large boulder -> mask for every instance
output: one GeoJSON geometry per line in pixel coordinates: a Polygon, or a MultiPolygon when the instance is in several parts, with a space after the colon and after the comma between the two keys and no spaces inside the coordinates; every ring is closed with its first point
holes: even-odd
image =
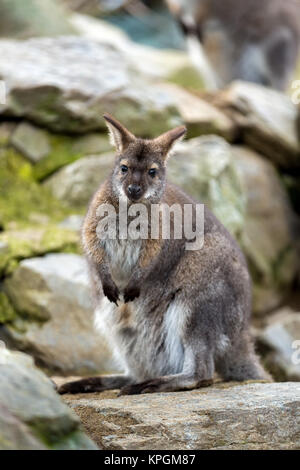
{"type": "Polygon", "coordinates": [[[297,108],[293,103],[290,97],[279,92],[256,84],[243,82],[234,82],[218,94],[213,101],[233,119],[239,127],[242,138],[246,144],[266,156],[274,163],[285,170],[289,170],[300,167],[300,148],[297,130],[297,118],[298,112],[297,108]]]}
{"type": "Polygon", "coordinates": [[[299,393],[299,383],[274,383],[270,384],[256,383],[240,384],[242,385],[227,384],[186,392],[151,394],[135,396],[123,396],[118,398],[114,392],[88,395],[64,396],[65,402],[74,409],[81,419],[87,432],[101,449],[114,450],[185,450],[208,449],[228,450],[299,449],[300,444],[299,435],[300,420],[299,415],[300,398],[299,393]]]}
{"type": "Polygon", "coordinates": [[[234,164],[233,154],[230,146],[225,140],[220,137],[214,136],[202,136],[178,144],[176,148],[176,152],[170,159],[168,165],[168,174],[171,181],[181,187],[189,194],[207,205],[229,230],[233,234],[239,239],[243,230],[245,210],[245,197],[241,183],[234,164]]]}
{"type": "Polygon", "coordinates": [[[102,115],[105,111],[115,115],[133,131],[140,135],[153,136],[180,123],[181,119],[172,98],[157,85],[149,83],[146,78],[141,76],[124,55],[114,47],[104,42],[101,43],[78,37],[62,37],[58,38],[38,38],[22,41],[0,40],[0,74],[6,84],[7,92],[6,105],[0,106],[0,114],[17,117],[23,117],[56,131],[79,133],[103,129],[105,125],[102,115]],[[4,58],[9,57],[9,61],[4,58]]]}
{"type": "Polygon", "coordinates": [[[68,254],[51,254],[44,257],[30,259],[22,261],[11,277],[5,280],[4,289],[7,296],[18,316],[17,320],[0,328],[0,338],[4,339],[9,346],[17,348],[29,353],[35,357],[37,363],[52,372],[63,375],[70,374],[92,374],[114,370],[110,351],[104,340],[95,330],[93,326],[93,305],[85,260],[78,255],[68,254]]]}
{"type": "Polygon", "coordinates": [[[60,399],[54,390],[52,382],[40,371],[34,366],[31,358],[21,353],[8,351],[2,344],[0,350],[0,450],[41,450],[45,449],[86,450],[97,449],[94,444],[82,431],[79,420],[76,416],[60,399]]]}
{"type": "Polygon", "coordinates": [[[269,311],[279,306],[288,292],[296,276],[297,268],[296,239],[294,231],[295,219],[288,196],[276,170],[269,161],[250,149],[240,146],[233,146],[232,150],[236,167],[239,174],[246,198],[246,209],[244,229],[241,244],[247,256],[254,283],[254,310],[258,313],[269,311]]]}

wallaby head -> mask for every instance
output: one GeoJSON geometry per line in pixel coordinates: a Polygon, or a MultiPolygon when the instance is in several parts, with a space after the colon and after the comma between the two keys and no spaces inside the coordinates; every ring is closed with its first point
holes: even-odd
{"type": "Polygon", "coordinates": [[[132,202],[140,202],[157,203],[161,198],[164,191],[166,178],[166,163],[171,150],[175,143],[184,137],[186,129],[183,125],[167,132],[152,140],[137,138],[118,121],[107,113],[104,116],[109,130],[112,144],[115,146],[117,153],[114,168],[111,177],[111,188],[116,198],[125,197],[132,202]]]}

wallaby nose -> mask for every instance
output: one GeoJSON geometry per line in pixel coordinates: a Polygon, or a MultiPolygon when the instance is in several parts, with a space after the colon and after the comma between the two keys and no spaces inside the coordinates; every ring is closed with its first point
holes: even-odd
{"type": "Polygon", "coordinates": [[[134,197],[138,197],[141,192],[141,186],[140,186],[136,184],[132,184],[128,186],[128,192],[130,196],[134,197]]]}

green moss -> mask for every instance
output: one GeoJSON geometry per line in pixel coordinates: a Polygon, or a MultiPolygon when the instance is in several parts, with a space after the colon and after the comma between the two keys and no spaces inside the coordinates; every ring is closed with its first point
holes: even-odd
{"type": "Polygon", "coordinates": [[[50,154],[35,165],[33,171],[33,175],[37,181],[41,181],[54,172],[62,167],[75,161],[83,156],[83,152],[74,151],[74,138],[67,136],[53,135],[49,135],[49,139],[51,148],[50,154]]]}
{"type": "Polygon", "coordinates": [[[43,226],[36,226],[29,228],[24,228],[20,230],[9,230],[0,234],[0,242],[5,242],[8,246],[8,250],[0,258],[0,275],[9,275],[14,271],[22,259],[38,256],[53,252],[60,252],[79,253],[79,238],[77,233],[66,229],[61,228],[55,225],[47,224],[43,226]]]}
{"type": "Polygon", "coordinates": [[[74,429],[69,432],[64,432],[64,430],[59,430],[59,429],[49,432],[48,426],[37,424],[35,423],[34,425],[30,425],[31,430],[35,437],[40,441],[50,450],[97,450],[96,446],[78,425],[74,424],[74,429]]]}
{"type": "Polygon", "coordinates": [[[34,181],[33,168],[31,164],[18,152],[10,148],[0,149],[0,206],[1,222],[4,228],[8,228],[11,224],[27,226],[32,224],[29,217],[33,214],[39,214],[43,217],[47,216],[53,221],[59,221],[66,217],[70,214],[70,210],[59,201],[54,198],[46,188],[40,186],[34,181]]]}
{"type": "Polygon", "coordinates": [[[190,90],[194,90],[201,91],[205,90],[205,85],[203,80],[200,75],[194,67],[190,66],[186,66],[181,68],[168,78],[168,82],[169,81],[190,90]]]}
{"type": "Polygon", "coordinates": [[[17,316],[8,298],[5,293],[1,292],[0,293],[0,324],[4,324],[11,323],[15,320],[17,316]]]}

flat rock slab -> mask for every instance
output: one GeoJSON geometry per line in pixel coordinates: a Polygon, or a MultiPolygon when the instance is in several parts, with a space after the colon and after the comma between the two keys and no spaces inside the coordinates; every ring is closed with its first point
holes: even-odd
{"type": "Polygon", "coordinates": [[[6,85],[7,95],[6,105],[0,106],[0,114],[16,117],[23,117],[44,127],[61,132],[83,133],[106,128],[102,115],[105,111],[114,114],[133,131],[140,135],[154,136],[182,122],[173,99],[156,85],[150,83],[135,70],[123,54],[110,45],[77,37],[67,37],[55,38],[36,38],[24,41],[0,40],[0,74],[6,85]]]}
{"type": "Polygon", "coordinates": [[[101,449],[123,449],[127,450],[142,449],[152,450],[163,449],[171,450],[218,449],[300,449],[300,383],[246,383],[244,384],[220,384],[210,388],[185,392],[141,395],[117,397],[117,392],[109,392],[87,395],[65,395],[64,400],[79,416],[88,434],[101,449]]]}

